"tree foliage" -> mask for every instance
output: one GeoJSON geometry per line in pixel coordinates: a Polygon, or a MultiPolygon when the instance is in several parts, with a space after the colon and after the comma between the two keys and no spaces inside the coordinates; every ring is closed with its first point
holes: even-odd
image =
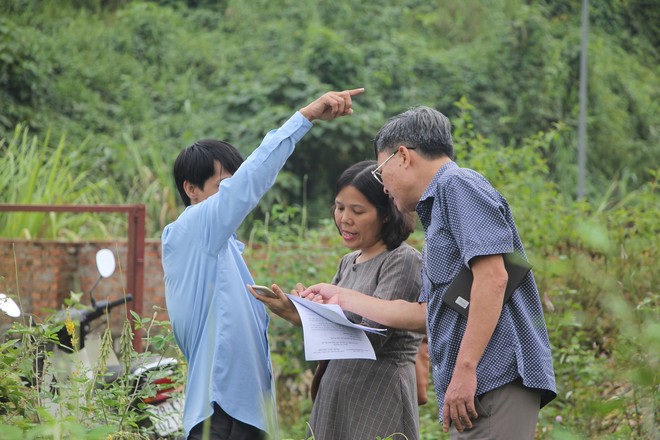
{"type": "MultiPolygon", "coordinates": [[[[365,86],[368,91],[357,100],[354,118],[317,127],[304,139],[266,203],[262,215],[272,203],[300,203],[304,180],[312,219],[323,218],[335,178],[350,162],[373,157],[371,141],[375,132],[386,118],[417,104],[432,105],[454,118],[459,113],[454,103],[464,97],[474,105],[473,122],[493,143],[517,149],[528,135],[563,127],[543,150],[561,193],[573,196],[576,170],[577,83],[579,78],[580,8],[578,2],[537,0],[455,1],[421,2],[413,0],[392,0],[376,3],[351,0],[307,2],[280,1],[176,1],[82,0],[52,1],[20,0],[0,4],[0,138],[9,139],[19,123],[41,136],[49,130],[58,138],[65,134],[73,146],[84,144],[85,154],[98,172],[113,178],[121,202],[145,202],[155,196],[161,203],[149,234],[154,235],[179,212],[169,168],[179,149],[204,136],[230,140],[247,156],[263,135],[308,101],[326,90],[365,86]]],[[[621,179],[632,190],[649,179],[648,170],[658,167],[658,39],[657,0],[591,1],[590,18],[588,139],[588,195],[595,196],[614,179],[621,179]]]]}

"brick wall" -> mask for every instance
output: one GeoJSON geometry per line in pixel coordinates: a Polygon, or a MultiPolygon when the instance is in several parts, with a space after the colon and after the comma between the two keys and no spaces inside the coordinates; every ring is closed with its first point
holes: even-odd
{"type": "MultiPolygon", "coordinates": [[[[88,292],[98,277],[95,259],[96,252],[103,248],[109,248],[114,252],[117,259],[117,268],[112,276],[106,279],[102,279],[94,290],[95,300],[122,298],[126,284],[125,275],[127,261],[126,242],[122,241],[58,242],[60,241],[0,239],[0,292],[6,293],[20,303],[23,312],[32,314],[42,320],[47,318],[53,310],[60,309],[71,292],[85,292],[82,303],[90,305],[88,292]]],[[[147,240],[145,244],[144,267],[143,316],[153,316],[154,306],[159,307],[157,320],[168,320],[165,308],[164,288],[160,244],[160,240],[147,240]]],[[[119,308],[112,312],[112,326],[115,331],[120,326],[123,316],[119,308]]],[[[0,323],[11,319],[4,315],[0,314],[0,323]]]]}

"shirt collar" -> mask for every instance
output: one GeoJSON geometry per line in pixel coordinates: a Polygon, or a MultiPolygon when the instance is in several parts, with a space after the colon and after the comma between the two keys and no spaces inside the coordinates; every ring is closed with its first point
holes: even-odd
{"type": "Polygon", "coordinates": [[[437,192],[437,189],[441,178],[448,170],[453,169],[459,167],[454,161],[449,161],[441,167],[434,176],[419,200],[419,203],[425,202],[428,198],[434,198],[437,192]]]}
{"type": "Polygon", "coordinates": [[[454,161],[449,161],[441,167],[436,173],[422,195],[416,207],[416,210],[424,228],[426,229],[430,223],[430,219],[431,207],[438,191],[440,181],[442,177],[447,171],[459,167],[454,161]]]}

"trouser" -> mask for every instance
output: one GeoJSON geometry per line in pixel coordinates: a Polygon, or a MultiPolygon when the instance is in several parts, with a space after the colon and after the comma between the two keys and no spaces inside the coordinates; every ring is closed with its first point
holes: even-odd
{"type": "Polygon", "coordinates": [[[524,387],[520,378],[510,383],[495,389],[475,398],[475,405],[479,418],[472,420],[473,428],[459,433],[452,424],[450,430],[450,440],[533,440],[535,435],[535,429],[540,408],[540,391],[524,387]]]}
{"type": "Polygon", "coordinates": [[[190,432],[187,438],[189,440],[261,440],[266,439],[266,433],[251,425],[241,422],[227,414],[220,406],[214,403],[214,411],[211,417],[196,425],[190,432]]]}

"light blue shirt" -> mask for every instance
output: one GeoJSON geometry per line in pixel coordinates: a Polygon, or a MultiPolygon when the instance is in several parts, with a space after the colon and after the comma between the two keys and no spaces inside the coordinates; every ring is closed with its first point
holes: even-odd
{"type": "MultiPolygon", "coordinates": [[[[187,434],[196,425],[212,415],[214,401],[232,417],[265,431],[276,425],[274,386],[267,333],[269,318],[264,305],[252,297],[245,284],[253,284],[253,279],[242,257],[243,244],[236,239],[235,232],[245,218],[275,181],[277,175],[294,149],[295,145],[313,125],[297,111],[281,128],[268,133],[258,148],[249,156],[232,177],[222,181],[218,192],[201,203],[187,207],[177,220],[165,227],[162,236],[162,253],[167,309],[176,340],[188,362],[188,371],[184,415],[184,427],[187,434]]],[[[270,432],[271,436],[277,437],[277,432],[270,432]]]]}

